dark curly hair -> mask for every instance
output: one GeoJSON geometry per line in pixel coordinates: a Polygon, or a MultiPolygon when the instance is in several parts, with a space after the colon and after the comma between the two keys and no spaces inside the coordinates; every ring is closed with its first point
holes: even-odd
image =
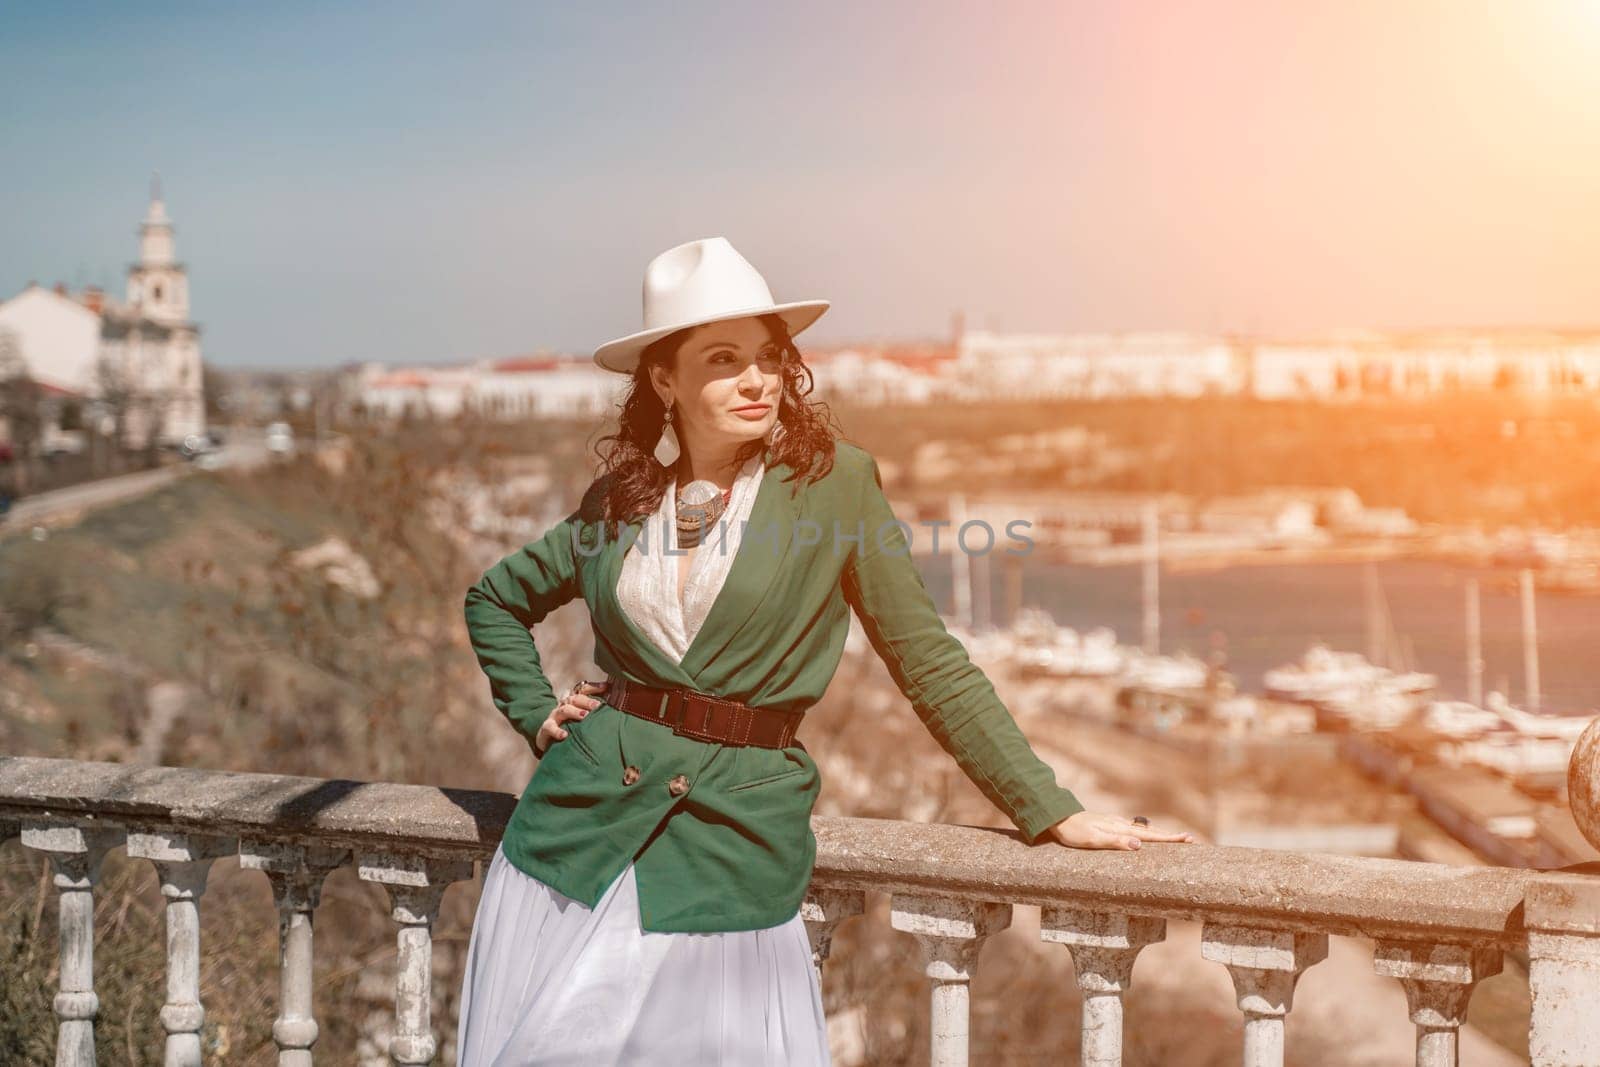
{"type": "MultiPolygon", "coordinates": [[[[617,432],[600,438],[595,445],[604,469],[594,488],[603,504],[603,518],[610,536],[615,535],[618,524],[658,509],[671,474],[652,455],[665,423],[665,408],[649,381],[649,368],[656,364],[673,367],[682,344],[695,327],[685,327],[651,343],[642,352],[622,405],[617,432]]],[[[771,462],[781,461],[794,470],[792,494],[802,479],[819,480],[833,467],[835,442],[842,434],[826,402],[807,400],[815,382],[783,320],[776,313],[757,316],[767,327],[770,339],[783,349],[780,371],[783,380],[777,418],[783,430],[772,446],[771,462]]],[[[740,465],[767,447],[764,439],[758,438],[741,446],[734,457],[740,465]]]]}

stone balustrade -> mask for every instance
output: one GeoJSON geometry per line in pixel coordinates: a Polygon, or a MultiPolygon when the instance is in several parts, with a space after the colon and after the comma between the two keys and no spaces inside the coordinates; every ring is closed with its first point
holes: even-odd
{"type": "MultiPolygon", "coordinates": [[[[1122,1003],[1139,950],[1164,938],[1168,919],[1202,923],[1202,956],[1228,969],[1244,1022],[1244,1064],[1282,1064],[1285,1026],[1299,975],[1325,958],[1329,934],[1370,938],[1377,971],[1402,983],[1417,1032],[1417,1064],[1456,1064],[1458,1034],[1474,984],[1497,971],[1507,949],[1527,952],[1533,1001],[1530,1045],[1536,1065],[1600,1063],[1600,877],[1197,845],[1115,853],[1025,846],[1013,832],[958,826],[819,816],[813,823],[820,848],[804,915],[821,968],[837,925],[863,913],[866,892],[889,894],[892,925],[918,940],[929,980],[933,1064],[968,1063],[968,991],[985,939],[1010,924],[1013,905],[1038,906],[1043,940],[1067,946],[1082,990],[1082,1062],[1102,1067],[1122,1062],[1122,1003]]],[[[394,784],[16,757],[0,759],[0,841],[17,836],[52,864],[59,917],[58,1066],[94,1064],[93,892],[105,854],[117,846],[153,862],[167,903],[166,1065],[201,1063],[199,915],[210,864],[228,854],[268,877],[280,918],[280,997],[273,1032],[282,1065],[310,1065],[318,1029],[312,996],[312,921],[325,875],[346,864],[388,891],[399,949],[392,1062],[431,1064],[439,1045],[430,1016],[431,930],[443,892],[492,855],[517,798],[507,794],[394,784]]]]}

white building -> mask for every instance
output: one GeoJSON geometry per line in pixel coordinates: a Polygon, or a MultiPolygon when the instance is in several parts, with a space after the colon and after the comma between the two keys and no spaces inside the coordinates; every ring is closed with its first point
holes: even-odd
{"type": "Polygon", "coordinates": [[[867,405],[923,404],[942,399],[958,399],[955,371],[955,353],[949,345],[909,345],[899,345],[806,350],[802,355],[811,371],[817,398],[867,405]]]}
{"type": "Polygon", "coordinates": [[[29,376],[45,385],[47,392],[84,400],[86,417],[108,418],[119,406],[125,413],[125,444],[141,447],[153,433],[159,441],[176,441],[205,430],[199,327],[190,320],[186,268],[176,260],[172,226],[157,188],[140,229],[140,259],[129,267],[125,302],[109,301],[98,288],[71,295],[63,285],[48,289],[33,284],[0,305],[0,349],[20,356],[29,376]]]}
{"type": "Polygon", "coordinates": [[[960,335],[955,372],[969,397],[984,398],[1191,396],[1242,391],[1246,372],[1233,346],[1225,338],[1179,333],[1066,334],[1013,334],[968,330],[960,335]]]}
{"type": "Polygon", "coordinates": [[[474,411],[497,417],[513,417],[522,415],[597,416],[610,413],[622,401],[628,378],[595,366],[591,358],[535,355],[498,360],[483,364],[467,401],[474,411]]]}
{"type": "Polygon", "coordinates": [[[1304,339],[1263,339],[1249,346],[1244,358],[1250,368],[1250,387],[1255,396],[1270,399],[1297,397],[1329,398],[1395,394],[1417,395],[1504,389],[1550,393],[1600,390],[1600,331],[1530,331],[1496,330],[1383,333],[1350,330],[1304,339]]]}
{"type": "Polygon", "coordinates": [[[1483,330],[1388,332],[1341,330],[1306,338],[1216,336],[1179,333],[1070,334],[1015,334],[968,330],[959,337],[955,371],[965,395],[975,398],[1178,396],[1249,393],[1264,399],[1337,399],[1396,394],[1425,395],[1464,391],[1513,390],[1548,393],[1600,391],[1600,330],[1483,330]]]}
{"type": "Polygon", "coordinates": [[[363,365],[354,375],[353,392],[368,416],[394,419],[406,414],[446,419],[468,411],[495,418],[513,419],[530,416],[597,416],[610,413],[621,402],[626,378],[598,367],[590,359],[549,355],[532,355],[452,366],[388,368],[375,362],[363,365]]]}

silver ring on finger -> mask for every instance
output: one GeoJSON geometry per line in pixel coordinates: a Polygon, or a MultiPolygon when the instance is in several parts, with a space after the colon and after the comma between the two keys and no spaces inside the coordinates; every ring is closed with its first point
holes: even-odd
{"type": "Polygon", "coordinates": [[[1133,824],[1148,827],[1150,824],[1148,817],[1141,815],[1136,815],[1130,820],[1133,824]]]}

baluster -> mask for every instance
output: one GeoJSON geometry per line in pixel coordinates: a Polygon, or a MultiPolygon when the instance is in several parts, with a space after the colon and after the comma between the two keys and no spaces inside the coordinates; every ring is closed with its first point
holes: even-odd
{"type": "Polygon", "coordinates": [[[166,1067],[199,1067],[201,1060],[201,1030],[205,1014],[199,996],[200,942],[199,899],[204,893],[211,864],[218,857],[236,853],[237,841],[233,837],[154,832],[130,832],[127,837],[127,856],[153,861],[165,897],[167,1000],[159,1015],[167,1034],[164,1061],[166,1067]]]}
{"type": "Polygon", "coordinates": [[[1073,959],[1077,983],[1082,993],[1082,1035],[1080,1059],[1084,1067],[1119,1067],[1122,1061],[1123,1037],[1123,995],[1131,983],[1131,970],[1141,949],[1166,937],[1165,919],[1113,913],[1084,911],[1059,906],[1045,906],[1041,912],[1041,940],[1066,945],[1073,959]]]}
{"type": "Polygon", "coordinates": [[[95,1067],[94,1024],[99,1005],[93,978],[94,911],[93,891],[108,851],[124,842],[124,832],[120,829],[83,826],[61,821],[29,821],[22,824],[21,836],[24,846],[47,853],[54,871],[53,882],[58,892],[59,984],[53,1007],[58,1019],[56,1067],[95,1067]]]}
{"type": "Polygon", "coordinates": [[[1527,885],[1524,902],[1524,923],[1528,936],[1529,982],[1532,999],[1530,1055],[1534,1067],[1600,1063],[1600,950],[1600,879],[1590,874],[1542,874],[1527,885]]]}
{"type": "Polygon", "coordinates": [[[932,983],[930,998],[931,1064],[935,1067],[967,1067],[969,1051],[969,986],[984,939],[1010,925],[1012,911],[1008,904],[970,901],[954,898],[896,893],[891,896],[891,927],[914,935],[924,955],[925,971],[932,983]]]}
{"type": "Polygon", "coordinates": [[[832,936],[837,925],[845,919],[862,913],[864,909],[864,893],[860,891],[826,888],[812,888],[801,905],[801,914],[806,927],[813,954],[813,960],[820,983],[823,964],[830,954],[832,936]]]}
{"type": "Polygon", "coordinates": [[[240,867],[262,871],[269,878],[279,919],[280,965],[279,1013],[271,1030],[278,1049],[278,1067],[312,1067],[312,1048],[320,1031],[313,1012],[313,973],[314,959],[313,918],[327,874],[350,861],[349,850],[249,839],[240,846],[240,867]]]}
{"type": "Polygon", "coordinates": [[[1246,1067],[1281,1067],[1283,1062],[1285,1017],[1291,1009],[1295,985],[1302,971],[1327,957],[1327,935],[1266,930],[1207,921],[1202,930],[1202,957],[1225,965],[1233,979],[1239,1008],[1245,1017],[1243,1062],[1246,1067]]]}
{"type": "Polygon", "coordinates": [[[1502,954],[1497,948],[1455,944],[1441,944],[1400,940],[1380,940],[1375,944],[1374,967],[1377,974],[1398,979],[1405,990],[1411,1018],[1417,1029],[1416,1064],[1420,1067],[1457,1067],[1459,1029],[1465,1018],[1468,1002],[1479,979],[1501,972],[1502,954]]]}
{"type": "Polygon", "coordinates": [[[443,892],[450,883],[473,878],[473,861],[383,853],[361,853],[357,860],[360,878],[384,885],[390,896],[393,918],[399,924],[396,1002],[396,1029],[390,1045],[390,1059],[397,1064],[417,1065],[430,1063],[437,1050],[437,1040],[430,1028],[432,963],[431,926],[437,915],[443,892]]]}

